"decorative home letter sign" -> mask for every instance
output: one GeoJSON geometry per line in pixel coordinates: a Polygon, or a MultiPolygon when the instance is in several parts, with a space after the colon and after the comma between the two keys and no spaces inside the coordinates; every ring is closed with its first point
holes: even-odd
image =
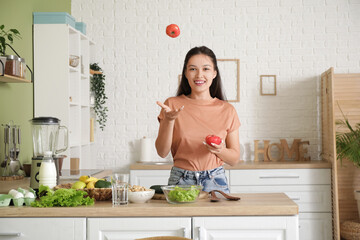
{"type": "Polygon", "coordinates": [[[291,159],[295,154],[294,160],[297,161],[309,161],[312,159],[309,157],[304,157],[304,155],[309,152],[308,151],[307,149],[302,146],[305,145],[310,145],[309,141],[301,141],[301,139],[294,139],[293,143],[292,144],[290,149],[287,142],[285,139],[280,139],[280,143],[272,143],[271,145],[269,140],[263,140],[264,144],[264,148],[262,149],[259,148],[258,144],[260,140],[254,140],[254,154],[255,158],[254,160],[255,162],[259,161],[258,156],[261,153],[264,157],[264,161],[266,162],[273,161],[285,161],[284,158],[284,154],[286,151],[287,157],[291,159]],[[279,158],[274,158],[271,154],[271,150],[275,148],[275,147],[278,149],[280,156],[279,158]]]}

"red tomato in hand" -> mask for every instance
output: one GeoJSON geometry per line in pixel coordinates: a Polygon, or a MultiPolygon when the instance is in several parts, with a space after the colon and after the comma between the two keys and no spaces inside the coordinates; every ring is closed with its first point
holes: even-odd
{"type": "Polygon", "coordinates": [[[180,28],[175,24],[171,24],[167,26],[166,30],[166,34],[170,37],[175,38],[180,35],[180,28]]]}
{"type": "Polygon", "coordinates": [[[221,143],[222,139],[219,137],[215,135],[208,135],[205,140],[206,140],[206,143],[210,145],[212,144],[210,143],[213,143],[219,145],[221,143]]]}

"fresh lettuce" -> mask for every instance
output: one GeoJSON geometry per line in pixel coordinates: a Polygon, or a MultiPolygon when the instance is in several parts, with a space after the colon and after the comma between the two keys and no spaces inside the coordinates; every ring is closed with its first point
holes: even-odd
{"type": "Polygon", "coordinates": [[[43,191],[47,191],[46,195],[41,196],[39,201],[32,202],[31,205],[33,207],[73,207],[83,205],[93,205],[94,203],[94,199],[89,197],[85,197],[87,194],[87,192],[81,190],[69,189],[59,189],[55,191],[48,189],[39,187],[39,192],[43,191]]]}
{"type": "Polygon", "coordinates": [[[196,186],[191,186],[190,189],[184,189],[178,186],[175,186],[174,190],[171,190],[168,195],[169,199],[174,202],[190,202],[195,201],[198,196],[200,192],[197,188],[196,186]]]}

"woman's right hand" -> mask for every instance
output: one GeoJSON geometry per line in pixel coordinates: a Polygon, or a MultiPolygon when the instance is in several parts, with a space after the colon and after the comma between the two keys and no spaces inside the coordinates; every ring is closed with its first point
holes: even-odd
{"type": "Polygon", "coordinates": [[[176,119],[181,111],[185,108],[184,107],[183,105],[181,108],[173,110],[168,106],[159,101],[155,102],[163,109],[165,114],[165,118],[170,121],[172,121],[176,119]]]}

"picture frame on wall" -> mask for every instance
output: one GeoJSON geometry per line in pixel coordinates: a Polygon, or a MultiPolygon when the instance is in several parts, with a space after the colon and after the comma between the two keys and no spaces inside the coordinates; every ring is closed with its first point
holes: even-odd
{"type": "Polygon", "coordinates": [[[260,95],[263,96],[276,96],[277,92],[276,85],[276,75],[260,75],[260,95]]]}

